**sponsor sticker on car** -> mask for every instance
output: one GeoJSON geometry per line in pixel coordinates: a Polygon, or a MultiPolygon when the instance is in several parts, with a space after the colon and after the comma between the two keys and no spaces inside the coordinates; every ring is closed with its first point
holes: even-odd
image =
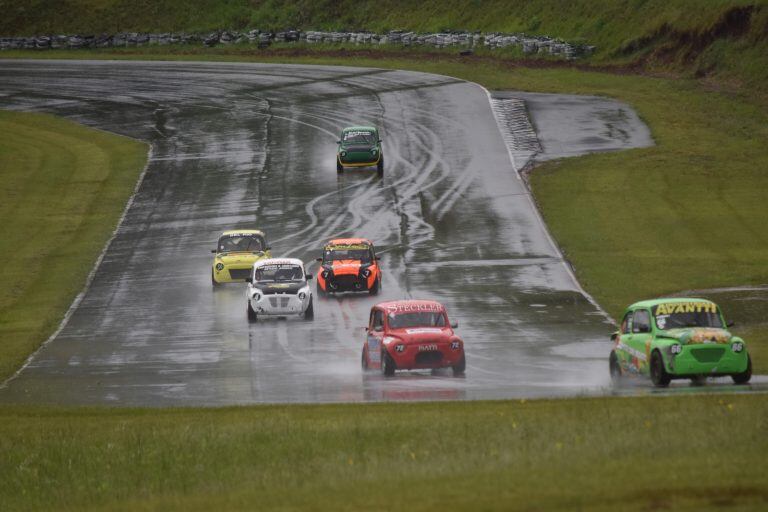
{"type": "Polygon", "coordinates": [[[420,345],[418,346],[418,350],[419,352],[430,351],[435,351],[439,350],[437,344],[428,344],[424,345],[420,345]]]}

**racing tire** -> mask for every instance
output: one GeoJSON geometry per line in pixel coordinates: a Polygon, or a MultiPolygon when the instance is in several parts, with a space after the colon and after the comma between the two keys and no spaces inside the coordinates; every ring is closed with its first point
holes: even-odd
{"type": "Polygon", "coordinates": [[[623,374],[617,357],[615,351],[611,351],[609,358],[609,370],[612,383],[617,384],[622,380],[623,374]]]}
{"type": "Polygon", "coordinates": [[[214,272],[212,268],[211,273],[211,283],[213,288],[217,288],[218,287],[220,283],[217,282],[214,277],[214,272]]]}
{"type": "Polygon", "coordinates": [[[374,282],[373,286],[369,289],[369,294],[372,295],[378,295],[380,288],[380,278],[379,278],[374,281],[374,282]]]}
{"type": "Polygon", "coordinates": [[[368,360],[367,359],[365,346],[362,350],[361,363],[361,367],[363,371],[365,371],[369,370],[368,360]]]}
{"type": "Polygon", "coordinates": [[[337,158],[336,167],[337,173],[341,174],[343,172],[344,168],[343,166],[337,158]]]}
{"type": "Polygon", "coordinates": [[[466,359],[464,355],[463,354],[460,360],[456,365],[452,367],[453,375],[454,377],[464,375],[466,368],[466,359]]]}
{"type": "Polygon", "coordinates": [[[384,160],[382,155],[379,160],[377,164],[377,173],[379,177],[383,176],[384,172],[384,160]]]}
{"type": "Polygon", "coordinates": [[[250,301],[246,300],[246,306],[247,316],[249,323],[253,323],[257,322],[258,318],[257,314],[252,308],[250,304],[250,301]]]}
{"type": "Polygon", "coordinates": [[[652,383],[657,387],[664,387],[668,386],[671,380],[671,376],[666,371],[661,354],[658,350],[656,350],[651,354],[650,369],[650,375],[652,383]]]}
{"type": "Polygon", "coordinates": [[[313,300],[312,296],[311,298],[310,296],[310,301],[308,306],[306,310],[304,311],[303,316],[304,320],[308,320],[309,321],[314,319],[313,300]]]}
{"type": "Polygon", "coordinates": [[[690,378],[691,385],[697,387],[704,386],[706,383],[706,376],[704,375],[697,375],[690,378]]]}
{"type": "Polygon", "coordinates": [[[381,364],[381,370],[383,375],[387,377],[391,377],[395,375],[396,365],[395,361],[386,350],[382,351],[381,364]]]}
{"type": "Polygon", "coordinates": [[[748,362],[747,367],[745,371],[741,373],[730,375],[735,384],[744,384],[748,383],[751,378],[752,374],[752,369],[751,356],[748,355],[748,362]]]}

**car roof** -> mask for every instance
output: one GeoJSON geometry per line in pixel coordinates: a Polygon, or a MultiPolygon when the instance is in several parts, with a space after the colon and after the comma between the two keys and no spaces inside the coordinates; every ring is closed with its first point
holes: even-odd
{"type": "Polygon", "coordinates": [[[375,307],[382,308],[386,310],[400,310],[404,312],[409,310],[418,311],[438,311],[445,312],[445,307],[440,303],[433,300],[410,299],[406,300],[398,300],[382,302],[375,305],[375,307]]]}
{"type": "Polygon", "coordinates": [[[260,230],[248,229],[240,229],[238,230],[228,230],[223,232],[221,236],[233,235],[238,234],[253,234],[258,235],[265,238],[265,234],[260,230]]]}
{"type": "Polygon", "coordinates": [[[326,247],[336,245],[353,245],[360,244],[373,245],[371,241],[367,239],[363,238],[347,238],[343,239],[334,239],[329,241],[326,245],[326,247]]]}
{"type": "Polygon", "coordinates": [[[704,302],[713,303],[712,301],[705,299],[699,298],[695,298],[676,297],[672,298],[660,298],[641,301],[634,303],[626,309],[644,308],[648,308],[664,303],[666,304],[671,303],[704,302]]]}
{"type": "Polygon", "coordinates": [[[370,126],[354,126],[350,127],[347,127],[342,130],[342,134],[350,131],[371,131],[376,132],[377,128],[370,126]]]}
{"type": "Polygon", "coordinates": [[[254,263],[254,268],[257,268],[266,265],[276,264],[304,266],[302,260],[295,258],[269,258],[260,260],[254,263]]]}

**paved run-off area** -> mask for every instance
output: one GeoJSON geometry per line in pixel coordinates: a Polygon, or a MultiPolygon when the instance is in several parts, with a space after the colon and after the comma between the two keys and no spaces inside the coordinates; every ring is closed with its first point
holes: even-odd
{"type": "Polygon", "coordinates": [[[582,150],[627,148],[651,143],[647,130],[626,105],[605,100],[517,95],[530,110],[541,147],[533,147],[518,103],[501,94],[495,117],[486,91],[476,85],[446,77],[418,73],[354,68],[240,64],[104,62],[18,62],[0,66],[0,108],[43,111],[152,143],[153,149],[146,176],[88,291],[66,326],[0,394],[0,401],[140,405],[214,405],[238,403],[487,398],[551,396],[609,392],[607,365],[609,322],[583,294],[550,239],[515,168],[538,151],[538,158],[565,156],[582,150]],[[317,301],[315,322],[287,319],[247,324],[243,286],[234,284],[213,292],[210,285],[210,251],[219,232],[248,226],[266,230],[274,254],[314,260],[326,239],[353,234],[372,238],[383,252],[384,284],[381,297],[349,296],[317,301]],[[368,309],[375,301],[407,297],[436,299],[445,303],[467,345],[468,369],[465,377],[417,372],[390,379],[361,373],[359,359],[368,309]],[[369,170],[349,170],[337,177],[334,162],[335,141],[341,126],[370,123],[381,127],[387,166],[382,180],[369,170]],[[508,127],[523,134],[517,147],[508,127]],[[508,132],[501,135],[496,118],[508,132]]]}

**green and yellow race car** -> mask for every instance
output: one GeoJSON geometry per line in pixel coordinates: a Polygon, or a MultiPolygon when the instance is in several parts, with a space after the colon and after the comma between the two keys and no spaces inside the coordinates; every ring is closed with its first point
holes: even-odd
{"type": "Polygon", "coordinates": [[[751,379],[752,365],[744,340],[731,334],[726,328],[734,324],[726,324],[723,316],[717,305],[708,300],[695,298],[663,298],[635,303],[626,310],[619,331],[612,335],[615,345],[609,357],[609,366],[612,379],[616,382],[628,374],[649,375],[654,385],[661,387],[667,386],[672,379],[689,379],[698,383],[707,377],[730,376],[736,384],[745,384],[751,379]]]}
{"type": "Polygon", "coordinates": [[[251,274],[253,264],[257,261],[271,257],[270,249],[267,245],[266,238],[263,232],[258,230],[233,230],[225,232],[219,237],[216,248],[211,251],[215,256],[212,264],[211,277],[212,286],[216,286],[222,283],[245,281],[251,274]]]}
{"type": "Polygon", "coordinates": [[[345,167],[369,167],[376,166],[379,175],[383,175],[384,167],[384,163],[381,144],[381,140],[377,128],[368,126],[356,126],[343,129],[340,138],[337,142],[338,146],[337,153],[337,172],[342,173],[345,167]]]}

